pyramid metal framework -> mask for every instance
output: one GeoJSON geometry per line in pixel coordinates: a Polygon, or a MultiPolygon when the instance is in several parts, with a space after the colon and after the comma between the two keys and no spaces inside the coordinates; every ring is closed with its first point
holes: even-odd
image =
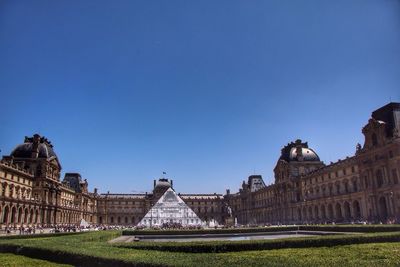
{"type": "Polygon", "coordinates": [[[157,202],[148,212],[139,223],[138,226],[153,227],[157,227],[161,226],[166,223],[178,223],[184,226],[200,226],[205,224],[196,214],[193,210],[189,208],[186,204],[175,192],[172,188],[168,188],[167,190],[161,197],[157,202]]]}

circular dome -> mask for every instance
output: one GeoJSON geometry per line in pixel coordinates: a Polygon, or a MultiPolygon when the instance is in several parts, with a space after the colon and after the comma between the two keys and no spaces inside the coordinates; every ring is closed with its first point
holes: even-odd
{"type": "MultiPolygon", "coordinates": [[[[308,148],[301,148],[301,154],[303,158],[303,161],[320,161],[320,160],[318,156],[312,149],[308,148]]],[[[299,155],[298,151],[296,148],[292,148],[290,151],[289,159],[293,161],[293,160],[297,160],[299,155]]]]}
{"type": "Polygon", "coordinates": [[[159,179],[156,184],[155,187],[156,188],[170,188],[171,186],[170,181],[169,183],[168,179],[159,179]]]}
{"type": "Polygon", "coordinates": [[[33,136],[35,137],[30,138],[26,137],[24,143],[16,146],[16,147],[12,152],[10,155],[16,158],[31,158],[32,156],[32,152],[34,152],[34,139],[37,138],[36,140],[38,148],[38,158],[46,158],[57,157],[57,156],[54,151],[51,144],[44,138],[37,135],[33,136]]]}
{"type": "Polygon", "coordinates": [[[316,152],[312,149],[308,147],[308,143],[307,142],[303,142],[299,139],[294,142],[287,144],[282,150],[280,160],[284,160],[288,162],[293,161],[320,161],[320,159],[316,152]]]}

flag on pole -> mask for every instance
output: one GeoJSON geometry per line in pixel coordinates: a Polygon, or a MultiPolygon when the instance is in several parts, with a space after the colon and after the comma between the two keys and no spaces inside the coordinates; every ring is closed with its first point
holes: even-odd
{"type": "Polygon", "coordinates": [[[165,175],[166,173],[164,170],[163,174],[165,175]]]}

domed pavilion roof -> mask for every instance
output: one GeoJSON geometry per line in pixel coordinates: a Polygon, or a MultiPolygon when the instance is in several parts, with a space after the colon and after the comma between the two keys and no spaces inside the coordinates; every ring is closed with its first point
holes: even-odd
{"type": "Polygon", "coordinates": [[[320,161],[320,159],[316,152],[312,149],[308,147],[308,143],[307,142],[303,142],[299,139],[294,142],[292,142],[287,145],[283,148],[281,153],[280,160],[283,160],[288,162],[295,161],[320,161]]]}
{"type": "Polygon", "coordinates": [[[38,151],[38,158],[53,158],[51,157],[58,158],[53,149],[53,146],[50,141],[49,141],[44,137],[39,136],[41,135],[36,134],[32,137],[25,137],[24,143],[17,145],[10,155],[11,156],[15,158],[31,158],[34,151],[38,151]]]}

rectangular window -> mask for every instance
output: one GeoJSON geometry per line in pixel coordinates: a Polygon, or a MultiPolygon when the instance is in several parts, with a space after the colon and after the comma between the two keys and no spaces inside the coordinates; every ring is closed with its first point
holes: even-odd
{"type": "Polygon", "coordinates": [[[358,190],[357,181],[353,181],[353,188],[354,192],[357,192],[358,190]]]}

